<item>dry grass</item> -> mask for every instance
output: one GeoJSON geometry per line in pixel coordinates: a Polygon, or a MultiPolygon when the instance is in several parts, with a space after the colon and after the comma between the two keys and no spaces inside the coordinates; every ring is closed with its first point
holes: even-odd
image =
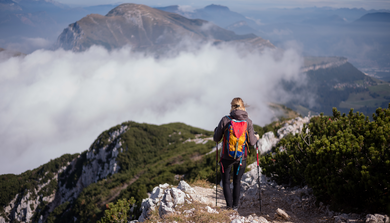
{"type": "Polygon", "coordinates": [[[175,207],[176,212],[174,213],[165,215],[163,219],[159,217],[159,212],[157,208],[153,211],[146,222],[148,223],[155,222],[186,222],[202,223],[219,222],[230,222],[231,220],[229,216],[234,216],[237,212],[218,207],[217,208],[213,207],[213,209],[219,212],[218,214],[214,213],[208,213],[205,207],[208,206],[197,202],[193,202],[190,204],[185,204],[175,207]],[[184,213],[184,211],[194,209],[196,209],[190,213],[184,213]]]}
{"type": "Polygon", "coordinates": [[[205,188],[212,188],[216,185],[214,184],[209,182],[209,181],[203,179],[199,179],[195,181],[189,184],[191,185],[189,186],[193,187],[197,186],[205,188]]]}

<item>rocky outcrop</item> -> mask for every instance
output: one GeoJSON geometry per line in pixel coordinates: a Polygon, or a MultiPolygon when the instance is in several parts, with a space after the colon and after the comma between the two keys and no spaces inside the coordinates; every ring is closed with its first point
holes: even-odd
{"type": "MultiPolygon", "coordinates": [[[[370,214],[366,215],[366,221],[364,222],[369,223],[390,223],[390,220],[389,216],[385,215],[378,214],[372,215],[373,214],[370,214]]],[[[347,218],[347,221],[349,221],[349,218],[347,218]]]]}
{"type": "MultiPolygon", "coordinates": [[[[316,70],[330,68],[334,67],[338,67],[348,62],[348,59],[343,57],[327,57],[329,58],[324,57],[324,60],[320,62],[316,63],[312,63],[309,65],[301,69],[302,72],[306,72],[316,70]]],[[[317,58],[322,58],[320,57],[319,57],[317,58]]],[[[306,57],[305,59],[307,59],[306,57]]]]}
{"type": "MultiPolygon", "coordinates": [[[[181,214],[183,218],[187,218],[195,214],[196,208],[190,208],[187,210],[183,210],[179,211],[178,208],[182,208],[186,204],[191,204],[194,202],[198,202],[204,204],[201,211],[207,212],[211,214],[219,214],[219,211],[214,208],[210,203],[209,199],[206,198],[206,194],[200,194],[193,188],[184,181],[180,181],[179,185],[176,187],[166,184],[160,185],[154,188],[149,198],[143,200],[141,207],[142,212],[138,220],[134,220],[130,222],[143,222],[148,219],[154,210],[158,209],[159,217],[163,219],[165,215],[174,213],[181,214]]],[[[246,217],[241,216],[236,212],[229,216],[232,222],[238,222],[269,223],[264,217],[259,217],[255,215],[250,215],[246,217]]],[[[211,203],[215,202],[215,197],[213,197],[211,203]]],[[[211,193],[216,192],[213,189],[211,193]]]]}
{"type": "Polygon", "coordinates": [[[86,152],[83,158],[86,162],[86,164],[80,167],[76,166],[78,160],[73,161],[73,163],[67,167],[71,169],[68,174],[70,174],[78,169],[76,168],[82,168],[81,175],[77,181],[76,180],[75,186],[69,188],[69,185],[65,183],[59,183],[60,204],[73,199],[76,199],[82,190],[89,185],[107,177],[108,175],[112,175],[118,172],[120,168],[117,163],[116,158],[119,153],[123,151],[122,145],[120,137],[127,129],[127,126],[122,126],[117,130],[108,133],[110,136],[108,140],[109,144],[100,148],[96,148],[92,147],[86,152]]]}
{"type": "MultiPolygon", "coordinates": [[[[121,140],[121,136],[129,127],[125,125],[121,125],[118,129],[108,132],[109,136],[106,145],[101,147],[92,146],[88,151],[80,155],[66,166],[61,167],[59,171],[55,173],[53,178],[44,183],[38,184],[38,186],[32,190],[26,190],[22,194],[18,194],[4,209],[4,213],[7,217],[7,220],[0,216],[0,222],[11,222],[15,221],[24,222],[31,222],[34,215],[37,211],[41,211],[39,216],[40,222],[45,222],[48,215],[51,212],[58,206],[68,201],[72,201],[77,198],[82,190],[89,185],[118,172],[120,168],[116,159],[119,153],[123,151],[121,140]],[[53,182],[59,186],[50,194],[43,196],[41,190],[53,182]],[[37,207],[42,203],[47,204],[46,209],[48,211],[37,210],[37,207]],[[74,179],[75,175],[79,176],[75,182],[74,179]]],[[[99,139],[94,143],[99,145],[99,139]]]]}
{"type": "MultiPolygon", "coordinates": [[[[123,151],[122,145],[120,137],[127,129],[127,126],[122,126],[117,130],[109,133],[110,136],[108,140],[109,144],[100,148],[95,148],[91,147],[86,153],[84,158],[87,164],[82,166],[81,175],[75,184],[75,186],[70,188],[66,183],[62,184],[60,182],[59,193],[61,196],[60,204],[72,199],[76,199],[83,188],[102,179],[105,179],[108,175],[112,175],[118,172],[120,168],[117,163],[116,158],[119,153],[123,151]]],[[[67,168],[71,169],[69,173],[76,171],[77,159],[67,168]]]]}
{"type": "Polygon", "coordinates": [[[276,145],[281,139],[289,134],[293,134],[294,135],[299,133],[302,131],[304,124],[305,124],[309,123],[310,119],[310,117],[306,117],[302,118],[301,117],[297,117],[297,118],[285,122],[281,128],[277,131],[277,136],[275,136],[273,132],[268,132],[264,134],[263,135],[261,139],[257,142],[257,147],[261,153],[266,153],[270,152],[272,148],[276,146],[276,145]]]}
{"type": "Polygon", "coordinates": [[[203,137],[205,136],[201,134],[197,134],[194,139],[188,139],[182,143],[193,142],[195,142],[195,144],[205,144],[209,141],[211,141],[214,139],[211,137],[203,137]]]}
{"type": "Polygon", "coordinates": [[[76,43],[81,42],[85,35],[83,31],[80,27],[79,23],[75,22],[75,23],[69,25],[62,33],[58,38],[57,42],[59,47],[64,48],[62,49],[68,50],[73,49],[71,50],[78,51],[84,50],[86,49],[76,43]]]}
{"type": "Polygon", "coordinates": [[[0,217],[0,222],[10,222],[14,221],[25,222],[31,222],[33,216],[38,207],[42,202],[49,203],[53,202],[55,198],[56,191],[46,196],[42,196],[42,189],[45,189],[45,187],[54,181],[56,185],[58,180],[58,175],[62,173],[66,169],[63,166],[58,172],[54,174],[54,178],[50,179],[46,182],[41,184],[38,184],[37,187],[32,190],[26,190],[21,194],[17,194],[13,200],[4,208],[4,213],[7,218],[0,217]]]}

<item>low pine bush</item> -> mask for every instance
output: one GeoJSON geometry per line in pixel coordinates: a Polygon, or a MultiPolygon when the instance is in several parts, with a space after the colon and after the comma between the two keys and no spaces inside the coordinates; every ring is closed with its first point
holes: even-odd
{"type": "Polygon", "coordinates": [[[98,221],[96,222],[101,223],[123,223],[127,222],[128,214],[130,210],[130,205],[133,205],[135,202],[134,198],[131,198],[131,199],[127,201],[126,199],[120,200],[118,200],[116,204],[112,203],[106,204],[106,208],[104,216],[98,221]]]}
{"type": "Polygon", "coordinates": [[[304,126],[302,134],[291,135],[281,140],[272,154],[265,155],[261,159],[261,165],[266,176],[272,177],[279,183],[294,185],[309,185],[319,201],[326,202],[336,209],[347,209],[365,211],[376,211],[390,213],[390,103],[388,109],[378,108],[371,121],[360,112],[353,113],[353,109],[346,115],[342,115],[333,107],[333,117],[321,116],[312,118],[308,126],[304,126]]]}

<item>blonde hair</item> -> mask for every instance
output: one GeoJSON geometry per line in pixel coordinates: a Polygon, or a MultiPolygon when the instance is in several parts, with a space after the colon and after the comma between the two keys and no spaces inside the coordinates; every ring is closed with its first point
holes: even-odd
{"type": "Polygon", "coordinates": [[[232,112],[234,110],[241,110],[246,111],[245,107],[244,102],[241,98],[237,97],[238,98],[234,98],[231,103],[231,108],[230,112],[232,112]]]}

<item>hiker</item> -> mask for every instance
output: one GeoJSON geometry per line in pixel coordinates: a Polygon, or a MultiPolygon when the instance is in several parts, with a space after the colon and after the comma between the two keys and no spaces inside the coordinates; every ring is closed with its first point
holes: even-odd
{"type": "Polygon", "coordinates": [[[237,210],[239,202],[240,196],[241,179],[245,171],[248,147],[255,145],[260,136],[257,134],[255,135],[252,122],[248,117],[243,100],[240,98],[234,98],[231,103],[230,115],[223,117],[214,131],[214,141],[218,143],[223,137],[222,150],[220,160],[221,171],[224,196],[226,201],[227,208],[237,210]],[[233,196],[230,187],[230,171],[233,165],[233,196]]]}

